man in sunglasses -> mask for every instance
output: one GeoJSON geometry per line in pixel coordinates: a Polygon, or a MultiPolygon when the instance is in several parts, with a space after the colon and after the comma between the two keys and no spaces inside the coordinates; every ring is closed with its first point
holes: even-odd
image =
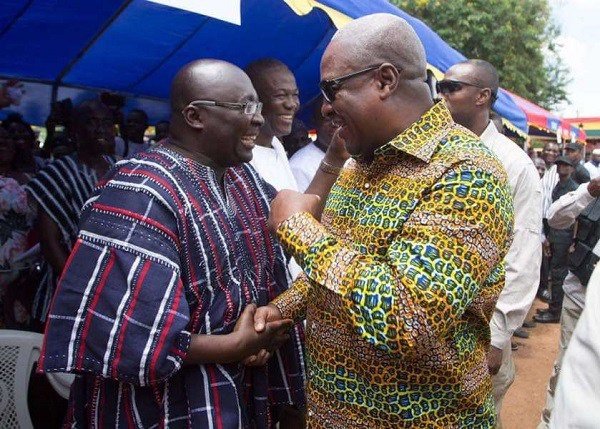
{"type": "Polygon", "coordinates": [[[504,280],[503,258],[511,238],[512,205],[505,173],[500,163],[473,134],[454,122],[444,102],[434,103],[427,83],[425,51],[414,30],[405,20],[390,14],[377,14],[359,18],[337,31],[322,57],[320,86],[326,102],[321,111],[335,122],[350,154],[355,158],[342,169],[329,195],[321,221],[313,209],[316,198],[290,191],[281,191],[271,205],[270,227],[305,270],[291,288],[255,314],[255,328],[260,331],[266,322],[283,318],[307,319],[307,402],[309,427],[379,428],[420,427],[495,427],[495,414],[486,356],[489,346],[489,321],[504,280]]]}
{"type": "MultiPolygon", "coordinates": [[[[102,182],[102,187],[88,202],[81,217],[79,237],[65,269],[49,316],[41,368],[45,371],[75,372],[83,375],[75,380],[67,425],[105,427],[252,427],[268,429],[278,420],[281,406],[303,407],[304,363],[302,327],[281,320],[260,333],[255,332],[252,316],[256,305],[263,305],[289,287],[286,255],[267,230],[269,203],[276,193],[248,163],[263,121],[262,106],[248,76],[234,65],[218,60],[201,60],[185,65],[174,78],[171,93],[172,112],[170,134],[165,143],[120,162],[102,182]]],[[[335,178],[322,172],[318,186],[310,188],[313,193],[325,195],[335,178]]],[[[330,163],[343,163],[331,151],[326,156],[330,163]]]]}
{"type": "Polygon", "coordinates": [[[502,401],[506,392],[514,380],[515,369],[511,354],[511,337],[514,331],[521,326],[533,301],[538,287],[542,254],[540,237],[542,224],[542,195],[540,178],[530,157],[513,142],[499,132],[490,119],[490,112],[496,97],[499,85],[497,71],[488,61],[473,59],[455,65],[446,72],[443,80],[438,83],[438,90],[446,102],[455,121],[474,132],[498,158],[506,170],[514,205],[514,233],[513,240],[505,259],[506,277],[504,287],[498,299],[490,325],[491,335],[491,347],[488,356],[488,367],[493,376],[494,396],[499,427],[500,412],[502,401]]]}

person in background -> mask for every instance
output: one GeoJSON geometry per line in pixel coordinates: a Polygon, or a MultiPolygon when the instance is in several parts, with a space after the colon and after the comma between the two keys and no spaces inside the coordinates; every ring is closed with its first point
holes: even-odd
{"type": "Polygon", "coordinates": [[[149,148],[149,144],[145,142],[144,137],[146,130],[148,127],[148,116],[143,110],[135,109],[130,111],[126,118],[123,132],[122,133],[122,139],[115,140],[115,155],[125,158],[129,158],[138,152],[143,151],[149,148]]]}
{"type": "Polygon", "coordinates": [[[312,141],[309,135],[309,131],[303,121],[295,117],[293,121],[291,133],[286,136],[282,137],[282,143],[287,154],[289,160],[296,152],[312,142],[312,141]]]}
{"type": "MultiPolygon", "coordinates": [[[[568,273],[567,262],[569,252],[573,239],[573,235],[574,231],[572,227],[567,229],[555,229],[548,225],[545,230],[545,234],[550,244],[550,258],[551,298],[547,309],[537,309],[538,314],[533,317],[535,321],[541,323],[559,323],[563,299],[563,284],[568,273]]],[[[575,168],[572,159],[565,156],[559,156],[556,161],[557,171],[559,177],[559,181],[554,189],[552,197],[553,202],[557,201],[560,197],[572,191],[576,190],[578,185],[573,179],[575,168]]]]}
{"type": "MultiPolygon", "coordinates": [[[[552,194],[559,180],[557,169],[556,160],[560,154],[559,147],[556,142],[547,142],[544,146],[542,152],[542,158],[546,165],[546,170],[542,180],[542,207],[543,229],[547,231],[548,227],[546,218],[549,207],[552,203],[552,194]]],[[[543,249],[543,253],[542,264],[540,274],[540,283],[538,290],[537,297],[544,302],[548,303],[551,298],[548,281],[550,274],[550,243],[543,232],[541,238],[543,249]]]]}
{"type": "Polygon", "coordinates": [[[255,314],[255,327],[260,332],[265,322],[283,318],[306,319],[308,427],[373,428],[428,427],[496,427],[492,389],[486,358],[490,346],[489,325],[495,303],[504,283],[504,257],[512,235],[512,203],[505,172],[499,161],[474,134],[454,122],[444,102],[434,103],[427,81],[425,50],[413,28],[403,19],[391,14],[373,14],[354,20],[335,32],[321,60],[321,90],[326,101],[321,112],[339,126],[339,136],[354,159],[346,165],[322,163],[320,169],[338,175],[322,216],[315,210],[321,199],[285,189],[272,201],[269,225],[283,246],[298,260],[304,271],[291,288],[255,314]]]}
{"type": "MultiPolygon", "coordinates": [[[[577,222],[576,234],[573,243],[573,252],[569,257],[569,271],[563,285],[564,299],[560,317],[560,336],[558,352],[547,387],[546,402],[541,417],[538,429],[544,429],[548,428],[554,407],[556,386],[562,376],[562,370],[563,360],[575,329],[586,304],[586,288],[599,257],[598,243],[600,236],[600,178],[594,178],[590,182],[579,185],[575,191],[566,194],[552,204],[548,212],[548,222],[551,227],[558,229],[570,228],[577,222]]],[[[587,366],[580,369],[586,373],[586,382],[592,382],[596,375],[597,367],[587,366]]],[[[588,411],[583,418],[594,415],[590,408],[586,398],[584,402],[588,411]]],[[[567,394],[572,394],[574,400],[580,398],[579,393],[569,391],[567,394]]],[[[581,394],[585,391],[585,385],[572,387],[576,390],[582,387],[581,394]]],[[[577,425],[573,426],[566,427],[586,427],[577,425]]],[[[594,329],[597,337],[597,325],[594,329]]],[[[596,390],[598,385],[593,385],[596,390]]]]}
{"type": "Polygon", "coordinates": [[[32,176],[41,168],[45,165],[45,161],[36,154],[39,149],[36,135],[30,124],[24,121],[20,114],[11,114],[2,122],[2,126],[9,131],[16,145],[16,149],[15,168],[28,175],[32,176]]]}
{"type": "Polygon", "coordinates": [[[582,161],[583,155],[583,145],[576,143],[570,143],[565,146],[565,156],[571,159],[574,169],[575,169],[573,174],[572,179],[578,184],[586,183],[590,181],[590,174],[584,166],[582,161]]]}
{"type": "MultiPolygon", "coordinates": [[[[597,331],[600,324],[600,264],[594,271],[587,286],[585,301],[585,306],[573,331],[561,364],[560,376],[556,387],[554,403],[549,426],[552,429],[577,428],[584,429],[596,429],[600,420],[600,359],[600,336],[597,331]]],[[[600,252],[595,248],[596,256],[600,257],[600,252]]]]}
{"type": "Polygon", "coordinates": [[[445,72],[444,79],[438,82],[439,91],[446,102],[454,120],[479,136],[483,142],[498,158],[507,172],[514,208],[514,219],[513,240],[504,260],[506,275],[504,285],[496,304],[490,325],[491,345],[488,355],[488,366],[493,378],[494,397],[496,409],[497,427],[502,427],[500,417],[503,399],[515,378],[515,368],[511,350],[511,336],[518,333],[535,297],[539,282],[542,248],[539,239],[542,227],[542,206],[541,183],[531,158],[517,145],[499,132],[496,125],[490,119],[490,112],[500,85],[496,68],[488,62],[480,59],[471,59],[453,66],[445,72]]]}
{"type": "Polygon", "coordinates": [[[546,171],[546,162],[541,158],[536,157],[534,160],[534,164],[538,172],[540,179],[543,179],[544,175],[546,171]]]}
{"type": "Polygon", "coordinates": [[[155,129],[154,144],[157,144],[167,138],[169,134],[170,122],[165,120],[161,121],[160,121],[155,125],[155,129]]]}
{"type": "MultiPolygon", "coordinates": [[[[248,65],[245,70],[258,94],[259,99],[263,104],[263,112],[264,122],[253,150],[253,156],[250,163],[263,178],[278,191],[285,189],[299,190],[291,169],[288,158],[280,138],[290,134],[295,116],[299,108],[299,93],[294,75],[284,63],[275,59],[268,58],[258,60],[248,65]]],[[[289,261],[289,268],[293,278],[297,277],[301,270],[293,258],[289,261]]]]}
{"type": "Polygon", "coordinates": [[[266,181],[272,185],[276,190],[287,189],[297,190],[297,184],[291,171],[287,155],[279,138],[291,134],[294,119],[299,107],[299,93],[294,75],[284,63],[275,59],[268,58],[258,60],[248,65],[245,70],[253,84],[263,105],[264,124],[256,141],[256,145],[253,151],[254,155],[250,163],[266,181]]]}
{"type": "Polygon", "coordinates": [[[65,265],[78,233],[78,223],[82,207],[98,182],[114,162],[114,158],[107,155],[114,141],[114,131],[112,115],[108,108],[98,100],[85,100],[73,110],[73,122],[74,132],[77,143],[77,152],[55,160],[40,171],[25,187],[31,198],[37,203],[38,209],[37,225],[44,262],[42,266],[42,279],[34,302],[33,317],[40,322],[45,322],[50,303],[55,290],[57,280],[65,265]]]}
{"type": "Polygon", "coordinates": [[[315,102],[312,114],[312,123],[316,130],[317,136],[316,140],[308,144],[291,157],[290,162],[290,166],[296,180],[299,192],[304,192],[311,182],[318,169],[320,164],[323,159],[335,132],[336,128],[330,119],[323,116],[321,110],[324,98],[320,97],[315,102]]]}
{"type": "Polygon", "coordinates": [[[583,165],[588,170],[591,179],[595,178],[600,176],[600,149],[593,149],[592,151],[590,160],[583,165]]]}

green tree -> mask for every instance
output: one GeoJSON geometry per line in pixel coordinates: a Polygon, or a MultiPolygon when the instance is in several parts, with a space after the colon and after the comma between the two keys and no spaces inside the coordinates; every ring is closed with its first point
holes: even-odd
{"type": "Polygon", "coordinates": [[[551,109],[563,101],[567,100],[566,86],[569,82],[567,66],[560,62],[556,40],[560,33],[559,29],[552,20],[550,7],[547,0],[390,0],[390,2],[410,14],[420,19],[434,30],[449,44],[468,58],[479,58],[487,60],[498,69],[502,86],[544,107],[551,109]]]}

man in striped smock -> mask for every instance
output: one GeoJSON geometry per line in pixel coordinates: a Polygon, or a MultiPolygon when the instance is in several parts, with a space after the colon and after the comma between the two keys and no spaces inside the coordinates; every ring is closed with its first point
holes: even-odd
{"type": "MultiPolygon", "coordinates": [[[[171,95],[172,123],[169,141],[150,150],[118,163],[103,185],[85,205],[77,241],[58,288],[49,319],[40,366],[43,371],[66,371],[81,374],[74,383],[66,424],[75,426],[120,427],[199,427],[206,428],[273,427],[285,407],[304,407],[304,381],[303,330],[288,320],[271,324],[263,334],[253,331],[254,304],[263,305],[287,289],[290,280],[285,253],[268,232],[266,221],[274,191],[247,162],[251,159],[254,142],[262,124],[261,105],[248,77],[238,68],[222,61],[202,60],[188,64],[174,78],[171,95]]],[[[326,193],[335,179],[332,175],[320,183],[326,193]]]]}
{"type": "Polygon", "coordinates": [[[112,152],[110,145],[114,140],[114,131],[112,115],[106,106],[97,100],[88,100],[79,104],[74,111],[74,121],[75,135],[78,147],[76,153],[59,158],[44,168],[27,184],[26,189],[38,206],[38,224],[41,247],[44,258],[41,283],[36,294],[32,314],[39,321],[45,321],[57,280],[60,275],[77,236],[77,227],[82,207],[91,194],[96,184],[114,163],[114,159],[106,154],[112,152]]]}

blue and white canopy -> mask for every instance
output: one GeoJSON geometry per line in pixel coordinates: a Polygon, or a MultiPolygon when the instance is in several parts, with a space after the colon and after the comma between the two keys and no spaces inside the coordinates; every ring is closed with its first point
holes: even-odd
{"type": "MultiPolygon", "coordinates": [[[[126,109],[140,107],[148,112],[152,121],[168,118],[169,112],[165,101],[168,97],[170,83],[177,70],[187,62],[200,58],[220,58],[243,67],[253,60],[265,57],[278,58],[288,65],[296,76],[303,104],[318,95],[319,66],[322,53],[336,29],[352,19],[372,13],[389,12],[405,18],[415,29],[425,46],[430,67],[440,73],[465,58],[450,47],[422,22],[410,16],[384,0],[58,0],[1,0],[0,9],[0,79],[17,78],[26,82],[26,94],[21,105],[16,108],[32,123],[42,124],[49,112],[51,101],[71,97],[76,101],[102,90],[118,91],[130,96],[126,109]]],[[[494,108],[520,130],[527,131],[526,116],[502,90],[494,108]]]]}

